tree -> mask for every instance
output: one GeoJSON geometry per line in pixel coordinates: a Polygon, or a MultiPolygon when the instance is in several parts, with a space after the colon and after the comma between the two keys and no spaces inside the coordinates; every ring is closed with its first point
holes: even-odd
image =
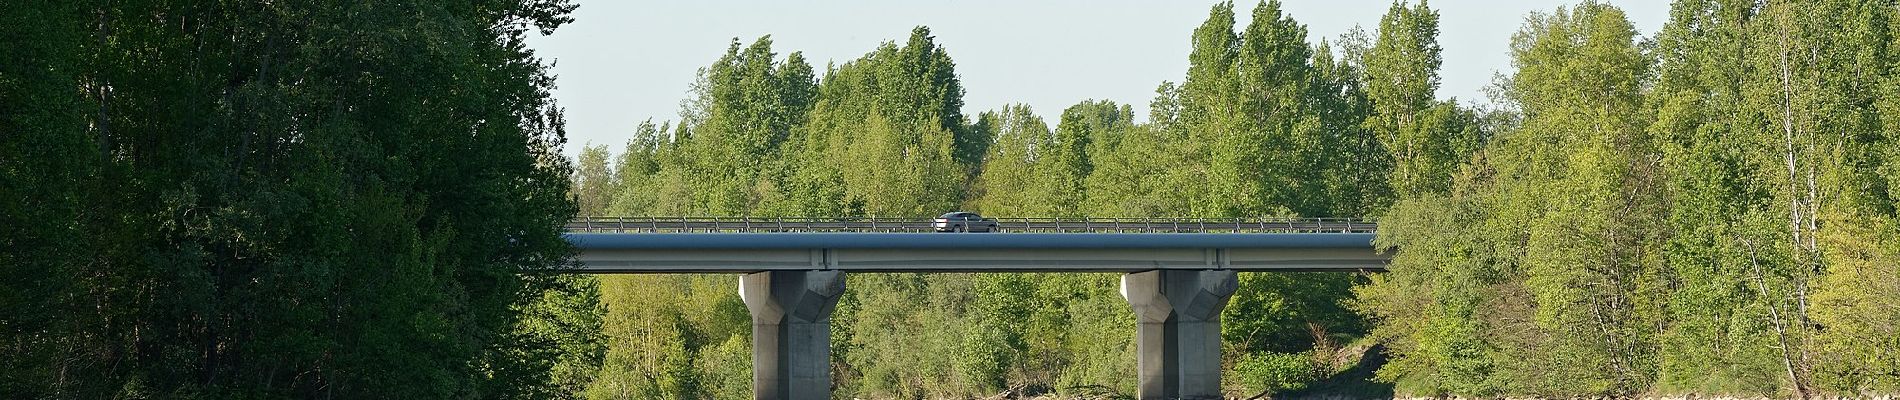
{"type": "Polygon", "coordinates": [[[731,43],[725,55],[704,70],[706,82],[695,104],[702,106],[688,111],[703,114],[702,120],[691,126],[691,134],[684,139],[682,163],[678,167],[681,172],[695,177],[684,182],[695,200],[689,205],[694,213],[717,215],[743,214],[757,208],[771,194],[760,190],[761,184],[781,178],[766,168],[780,158],[781,148],[792,139],[793,130],[805,123],[815,90],[812,71],[800,53],[792,53],[782,62],[776,61],[770,36],[763,36],[742,51],[736,39],[731,43]]]}
{"type": "Polygon", "coordinates": [[[1163,83],[1157,90],[1157,97],[1151,104],[1150,124],[1133,126],[1116,137],[1112,151],[1093,152],[1092,172],[1085,180],[1089,215],[1123,217],[1171,217],[1185,215],[1192,198],[1200,188],[1192,178],[1202,170],[1191,153],[1199,145],[1187,136],[1187,127],[1180,117],[1181,89],[1170,83],[1163,83]]]}
{"type": "Polygon", "coordinates": [[[617,182],[621,181],[616,177],[608,162],[609,154],[606,145],[589,145],[582,148],[576,163],[574,183],[576,195],[575,201],[579,206],[581,215],[602,215],[607,208],[614,193],[620,191],[617,182]]]}
{"type": "Polygon", "coordinates": [[[1449,189],[1451,175],[1469,152],[1475,149],[1474,136],[1465,130],[1470,118],[1459,110],[1455,102],[1439,102],[1435,96],[1440,84],[1438,71],[1442,63],[1442,48],[1437,42],[1439,14],[1423,0],[1409,8],[1402,2],[1395,2],[1381,20],[1375,43],[1365,56],[1366,93],[1372,108],[1364,124],[1379,137],[1383,147],[1391,153],[1391,184],[1395,196],[1402,198],[1428,194],[1443,194],[1449,189]]]}
{"type": "Polygon", "coordinates": [[[1760,111],[1742,104],[1744,83],[1755,78],[1743,56],[1754,4],[1706,1],[1681,3],[1672,10],[1672,21],[1658,36],[1659,79],[1652,102],[1658,119],[1651,129],[1657,134],[1669,174],[1671,236],[1664,261],[1671,269],[1678,286],[1669,303],[1670,328],[1662,334],[1659,385],[1673,389],[1716,392],[1771,393],[1778,375],[1785,374],[1777,355],[1770,351],[1773,333],[1764,316],[1769,300],[1752,285],[1764,260],[1775,259],[1749,243],[1764,243],[1776,236],[1768,218],[1749,210],[1769,200],[1750,183],[1755,157],[1730,149],[1755,147],[1762,132],[1754,120],[1760,111]]]}
{"type": "Polygon", "coordinates": [[[87,124],[98,107],[78,90],[90,51],[86,50],[88,10],[82,3],[46,2],[0,10],[0,37],[11,38],[0,54],[8,61],[0,63],[0,133],[0,175],[0,198],[11,199],[0,206],[0,259],[0,310],[0,351],[9,355],[0,359],[0,391],[23,397],[59,397],[94,392],[89,388],[72,388],[61,384],[59,371],[96,372],[66,349],[100,347],[107,343],[86,333],[99,322],[87,309],[86,292],[97,285],[86,278],[93,269],[83,260],[90,246],[73,239],[87,236],[93,221],[105,219],[88,211],[103,186],[92,183],[107,159],[100,149],[110,144],[98,140],[102,129],[90,129],[87,124]]]}
{"type": "Polygon", "coordinates": [[[670,130],[671,124],[654,125],[650,119],[638,125],[633,134],[616,157],[612,167],[615,190],[605,211],[605,215],[653,215],[662,200],[658,195],[663,183],[660,173],[664,165],[668,164],[677,147],[673,141],[663,136],[670,130]]]}
{"type": "Polygon", "coordinates": [[[576,212],[568,193],[569,163],[556,154],[564,136],[560,113],[548,95],[552,81],[522,43],[529,28],[548,33],[566,22],[573,6],[561,1],[491,1],[464,7],[406,4],[202,6],[169,4],[46,4],[0,11],[6,36],[25,40],[5,50],[13,59],[0,68],[7,134],[0,146],[6,188],[32,190],[27,204],[5,210],[6,242],[27,251],[4,255],[11,281],[33,286],[23,293],[67,305],[58,308],[0,297],[12,309],[1,337],[11,357],[0,368],[0,392],[57,397],[527,397],[542,392],[555,351],[523,346],[536,336],[515,332],[522,308],[554,284],[535,275],[560,266],[570,250],[558,227],[576,212]],[[59,246],[75,237],[92,238],[85,248],[59,246]]]}
{"type": "Polygon", "coordinates": [[[1651,64],[1634,42],[1635,32],[1619,9],[1594,2],[1548,14],[1533,14],[1512,43],[1515,72],[1505,93],[1526,117],[1517,130],[1500,133],[1483,152],[1481,163],[1468,170],[1448,196],[1402,201],[1386,221],[1396,229],[1381,231],[1380,247],[1405,247],[1385,275],[1361,292],[1369,312],[1385,320],[1404,322],[1379,326],[1380,334],[1398,340],[1399,355],[1381,374],[1418,393],[1581,395],[1628,394],[1643,391],[1653,379],[1658,300],[1666,286],[1652,259],[1661,230],[1648,216],[1663,213],[1654,152],[1647,133],[1642,83],[1651,64]],[[1462,231],[1446,231],[1446,226],[1476,226],[1462,231]],[[1430,294],[1410,300],[1408,293],[1430,294]]]}
{"type": "Polygon", "coordinates": [[[1312,158],[1321,154],[1329,143],[1323,141],[1317,113],[1312,109],[1309,89],[1313,83],[1312,50],[1306,40],[1306,28],[1282,12],[1278,0],[1261,1],[1253,10],[1252,21],[1243,32],[1233,75],[1239,90],[1227,102],[1241,113],[1242,127],[1238,134],[1216,136],[1209,153],[1210,169],[1215,175],[1217,191],[1235,191],[1215,194],[1212,201],[1229,211],[1220,216],[1260,216],[1282,214],[1312,215],[1325,213],[1317,204],[1321,171],[1326,165],[1312,158]]]}
{"type": "Polygon", "coordinates": [[[1087,200],[1086,183],[1094,168],[1094,157],[1113,151],[1122,134],[1132,126],[1132,111],[1125,107],[1118,107],[1114,102],[1086,100],[1064,110],[1049,148],[1047,166],[1044,170],[1044,186],[1052,193],[1045,201],[1055,209],[1047,215],[1072,218],[1085,215],[1083,208],[1087,200]]]}
{"type": "Polygon", "coordinates": [[[1319,176],[1309,178],[1324,187],[1311,189],[1310,195],[1319,196],[1311,202],[1325,211],[1318,216],[1345,217],[1371,217],[1381,214],[1391,201],[1390,165],[1392,159],[1372,131],[1363,126],[1370,113],[1370,101],[1366,96],[1363,67],[1354,54],[1363,52],[1363,43],[1352,43],[1355,33],[1350,33],[1340,41],[1347,44],[1337,56],[1330,44],[1324,41],[1315,49],[1313,63],[1315,70],[1311,96],[1321,125],[1320,148],[1310,148],[1302,157],[1318,166],[1319,176]]]}
{"type": "Polygon", "coordinates": [[[826,154],[816,176],[837,176],[844,189],[842,202],[871,215],[920,217],[939,213],[960,203],[964,181],[973,166],[958,163],[958,151],[975,151],[972,137],[961,111],[963,90],[955,75],[953,62],[924,26],[916,28],[903,48],[887,42],[871,53],[829,71],[818,89],[819,99],[812,112],[809,144],[804,151],[826,154]]]}
{"type": "Polygon", "coordinates": [[[600,295],[598,278],[580,275],[559,275],[544,277],[552,282],[538,297],[523,303],[518,309],[522,316],[511,334],[517,336],[514,342],[522,347],[513,349],[535,372],[522,375],[521,380],[505,383],[517,387],[521,398],[579,399],[600,375],[607,347],[602,335],[604,308],[600,295]]]}
{"type": "Polygon", "coordinates": [[[1054,139],[1045,123],[1026,105],[1005,105],[1000,111],[982,113],[979,122],[995,130],[996,143],[989,146],[989,151],[972,192],[975,197],[971,202],[972,209],[991,215],[1026,216],[1038,217],[1056,215],[1051,189],[1044,179],[1045,171],[1051,170],[1054,139]]]}

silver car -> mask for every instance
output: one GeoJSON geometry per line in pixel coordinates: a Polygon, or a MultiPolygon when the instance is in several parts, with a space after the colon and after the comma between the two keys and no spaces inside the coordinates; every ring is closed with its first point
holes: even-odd
{"type": "Polygon", "coordinates": [[[975,213],[965,212],[951,212],[934,219],[931,227],[938,232],[994,232],[998,230],[998,222],[993,219],[985,218],[975,213]]]}

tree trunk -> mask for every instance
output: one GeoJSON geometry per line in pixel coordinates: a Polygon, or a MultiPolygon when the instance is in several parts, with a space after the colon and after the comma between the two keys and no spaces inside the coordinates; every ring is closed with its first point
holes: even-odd
{"type": "Polygon", "coordinates": [[[1774,302],[1766,284],[1755,247],[1752,241],[1743,238],[1742,242],[1747,249],[1757,287],[1762,297],[1767,304],[1772,325],[1776,333],[1779,353],[1787,376],[1790,380],[1797,397],[1801,399],[1809,399],[1811,395],[1796,366],[1790,352],[1786,320],[1780,315],[1779,308],[1774,302]]]}

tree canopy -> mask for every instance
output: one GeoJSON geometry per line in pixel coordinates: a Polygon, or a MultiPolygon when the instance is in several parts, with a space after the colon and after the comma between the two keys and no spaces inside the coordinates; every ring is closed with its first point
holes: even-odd
{"type": "Polygon", "coordinates": [[[0,220],[0,294],[0,392],[19,398],[546,397],[560,391],[548,366],[587,349],[550,345],[571,339],[557,330],[519,329],[546,293],[572,292],[570,280],[548,276],[571,254],[559,227],[576,212],[568,196],[569,163],[558,154],[565,141],[560,111],[549,95],[552,79],[522,41],[529,30],[551,31],[570,21],[567,1],[479,1],[466,3],[224,4],[33,2],[0,10],[6,57],[0,70],[0,190],[8,200],[0,220]]]}

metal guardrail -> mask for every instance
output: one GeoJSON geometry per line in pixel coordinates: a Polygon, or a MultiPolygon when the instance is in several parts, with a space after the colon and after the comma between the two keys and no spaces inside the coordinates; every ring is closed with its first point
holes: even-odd
{"type": "MultiPolygon", "coordinates": [[[[935,232],[931,219],[870,217],[864,218],[758,217],[607,217],[591,216],[574,219],[565,226],[568,232],[579,233],[757,233],[780,232],[935,232]]],[[[1072,219],[1044,218],[997,218],[999,232],[1007,233],[1374,233],[1378,227],[1374,221],[1349,218],[1235,219],[1120,218],[1094,218],[1072,219]]]]}

